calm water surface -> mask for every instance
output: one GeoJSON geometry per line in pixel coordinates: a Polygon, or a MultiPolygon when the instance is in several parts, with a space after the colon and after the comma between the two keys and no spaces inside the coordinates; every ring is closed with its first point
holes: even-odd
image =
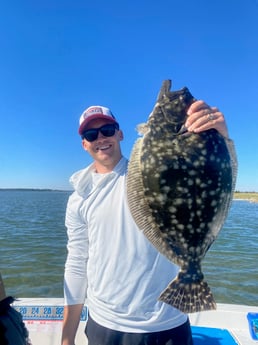
{"type": "MultiPolygon", "coordinates": [[[[62,297],[63,268],[66,256],[66,230],[64,225],[65,209],[70,192],[48,191],[0,191],[0,268],[6,287],[7,293],[19,297],[62,297]]],[[[236,199],[233,203],[227,220],[217,239],[208,252],[203,263],[203,273],[211,288],[217,302],[253,305],[258,305],[258,204],[236,199]]]]}

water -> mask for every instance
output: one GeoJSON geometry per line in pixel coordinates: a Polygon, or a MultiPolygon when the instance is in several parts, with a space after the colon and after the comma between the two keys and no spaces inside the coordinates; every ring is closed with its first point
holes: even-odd
{"type": "Polygon", "coordinates": [[[217,239],[207,253],[203,265],[203,270],[205,277],[213,291],[216,300],[223,303],[231,303],[251,305],[258,305],[258,212],[258,203],[253,203],[241,200],[234,200],[227,219],[217,239]]]}
{"type": "Polygon", "coordinates": [[[66,246],[67,238],[64,223],[66,205],[70,192],[43,191],[0,191],[0,271],[4,280],[7,293],[19,297],[62,297],[62,287],[64,264],[66,256],[66,246]]]}
{"type": "MultiPolygon", "coordinates": [[[[7,293],[19,297],[62,297],[63,272],[66,255],[66,230],[64,225],[65,209],[70,192],[48,191],[0,191],[0,271],[4,279],[7,293]]],[[[205,277],[211,288],[217,302],[253,305],[258,305],[258,204],[245,201],[235,200],[232,206],[227,220],[217,239],[208,252],[203,263],[203,270],[205,277]]]]}

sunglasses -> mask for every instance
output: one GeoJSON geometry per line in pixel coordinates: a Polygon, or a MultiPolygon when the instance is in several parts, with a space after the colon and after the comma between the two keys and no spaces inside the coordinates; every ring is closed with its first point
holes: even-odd
{"type": "Polygon", "coordinates": [[[113,123],[115,124],[108,124],[104,125],[99,128],[95,128],[89,129],[83,132],[82,134],[82,138],[87,140],[88,142],[92,142],[96,140],[98,138],[99,132],[104,136],[106,137],[110,137],[114,135],[115,134],[115,130],[119,130],[119,126],[118,123],[113,123]]]}

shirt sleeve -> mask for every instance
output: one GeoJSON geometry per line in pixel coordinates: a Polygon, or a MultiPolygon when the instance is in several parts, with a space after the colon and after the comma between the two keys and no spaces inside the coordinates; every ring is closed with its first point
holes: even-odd
{"type": "Polygon", "coordinates": [[[75,191],[70,197],[67,204],[65,224],[67,228],[68,241],[67,246],[68,253],[65,265],[64,282],[64,305],[84,304],[85,303],[87,287],[87,272],[88,250],[88,233],[86,221],[81,216],[80,211],[83,200],[75,191]]]}

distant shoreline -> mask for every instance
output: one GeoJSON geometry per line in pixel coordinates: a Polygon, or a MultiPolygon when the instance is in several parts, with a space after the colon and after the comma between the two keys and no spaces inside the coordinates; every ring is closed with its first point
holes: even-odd
{"type": "Polygon", "coordinates": [[[244,200],[246,201],[258,203],[258,192],[236,192],[235,191],[233,199],[234,198],[236,200],[244,200]]]}
{"type": "Polygon", "coordinates": [[[26,191],[24,192],[28,191],[43,192],[71,192],[71,190],[52,189],[42,188],[0,188],[0,192],[3,191],[26,191]]]}
{"type": "MultiPolygon", "coordinates": [[[[46,192],[72,192],[72,190],[50,189],[52,188],[0,188],[0,192],[3,191],[25,191],[46,192]]],[[[235,191],[233,198],[236,200],[244,200],[252,202],[257,202],[258,204],[258,192],[241,192],[237,191],[236,193],[235,191]]]]}

